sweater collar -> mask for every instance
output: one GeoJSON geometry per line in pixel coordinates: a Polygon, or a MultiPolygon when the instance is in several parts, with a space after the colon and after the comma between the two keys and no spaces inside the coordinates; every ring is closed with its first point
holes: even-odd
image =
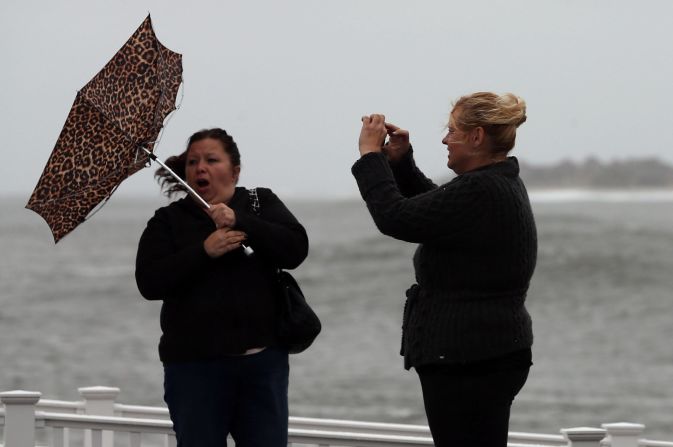
{"type": "Polygon", "coordinates": [[[479,172],[490,171],[500,173],[505,176],[514,177],[518,176],[520,171],[519,166],[518,159],[513,156],[508,156],[505,160],[488,165],[480,167],[471,171],[464,173],[469,174],[479,172]]]}

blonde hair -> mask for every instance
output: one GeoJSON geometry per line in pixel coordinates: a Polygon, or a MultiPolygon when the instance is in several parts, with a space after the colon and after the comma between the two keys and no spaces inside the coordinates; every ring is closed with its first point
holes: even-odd
{"type": "Polygon", "coordinates": [[[462,130],[468,131],[481,126],[492,143],[493,152],[508,152],[514,147],[516,136],[516,129],[526,121],[526,104],[523,99],[511,93],[500,95],[489,92],[479,92],[460,97],[453,105],[452,114],[457,127],[462,130]]]}

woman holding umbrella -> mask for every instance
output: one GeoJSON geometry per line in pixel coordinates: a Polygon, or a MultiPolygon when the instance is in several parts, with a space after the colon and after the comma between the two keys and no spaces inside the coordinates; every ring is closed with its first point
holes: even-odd
{"type": "Polygon", "coordinates": [[[517,127],[526,120],[525,101],[511,94],[477,93],[459,98],[451,111],[447,133],[441,142],[448,147],[448,165],[458,176],[439,187],[423,175],[415,164],[408,132],[386,122],[382,115],[363,116],[359,144],[361,157],[352,168],[361,193],[378,228],[385,234],[398,239],[419,244],[413,260],[417,283],[408,290],[403,321],[402,351],[407,369],[414,367],[420,378],[428,422],[436,446],[506,447],[511,403],[526,381],[531,363],[532,330],[530,317],[524,305],[526,295],[536,262],[536,228],[526,190],[520,178],[517,159],[508,155],[514,146],[517,127]]]}
{"type": "MultiPolygon", "coordinates": [[[[159,355],[164,367],[165,397],[180,447],[222,447],[230,433],[239,446],[286,446],[288,422],[288,351],[279,345],[274,331],[277,312],[275,284],[277,268],[294,268],[301,264],[308,252],[308,239],[304,228],[270,189],[257,188],[260,210],[251,210],[251,192],[237,185],[240,172],[240,153],[234,140],[223,129],[214,128],[192,134],[184,153],[166,160],[166,164],[211,206],[208,210],[190,195],[157,210],[141,236],[136,261],[136,281],[141,294],[148,300],[163,300],[161,315],[162,335],[159,344],[159,355]],[[253,256],[244,253],[243,242],[255,251],[253,256]]],[[[156,172],[169,196],[184,189],[165,168],[156,172]]]]}

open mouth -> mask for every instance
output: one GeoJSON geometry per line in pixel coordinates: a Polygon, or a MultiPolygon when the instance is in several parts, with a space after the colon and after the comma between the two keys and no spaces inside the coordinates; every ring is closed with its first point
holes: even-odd
{"type": "Polygon", "coordinates": [[[196,181],[196,185],[199,187],[204,187],[208,186],[210,182],[208,180],[204,179],[197,179],[196,181]]]}

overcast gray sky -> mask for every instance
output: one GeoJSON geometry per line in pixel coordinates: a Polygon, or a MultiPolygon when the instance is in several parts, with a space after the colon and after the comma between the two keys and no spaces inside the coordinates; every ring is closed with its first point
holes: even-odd
{"type": "MultiPolygon", "coordinates": [[[[2,132],[1,192],[29,197],[53,148],[77,92],[109,60],[150,12],[156,33],[164,45],[183,54],[185,86],[181,107],[168,122],[157,152],[162,159],[182,151],[187,137],[199,128],[219,126],[228,130],[238,142],[243,156],[242,186],[270,186],[283,197],[344,197],[358,194],[349,168],[356,159],[360,115],[378,112],[410,131],[419,164],[431,178],[447,176],[445,147],[440,142],[452,99],[477,90],[512,91],[527,100],[529,119],[520,129],[514,154],[530,163],[549,163],[564,159],[580,160],[592,155],[604,160],[654,156],[673,163],[673,1],[517,0],[487,1],[315,0],[121,1],[81,0],[66,1],[2,0],[0,4],[0,124],[2,132]]],[[[159,194],[150,169],[139,172],[122,184],[117,195],[159,194]]]]}

